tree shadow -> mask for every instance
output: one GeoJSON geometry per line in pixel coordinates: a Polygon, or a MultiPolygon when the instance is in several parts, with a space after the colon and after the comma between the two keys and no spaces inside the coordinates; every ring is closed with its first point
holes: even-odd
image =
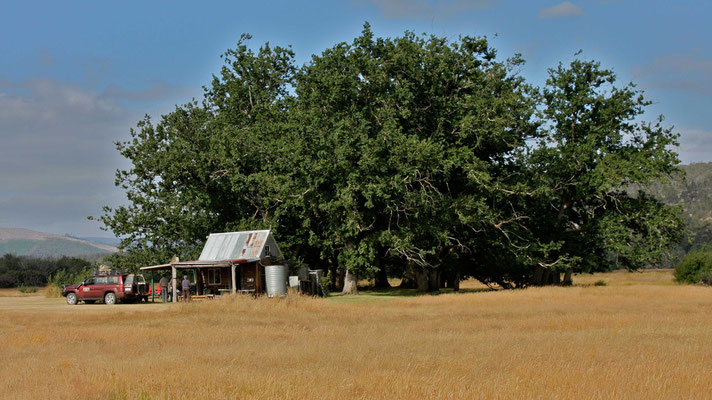
{"type": "Polygon", "coordinates": [[[445,294],[453,294],[478,293],[496,291],[496,289],[490,288],[461,288],[458,292],[448,288],[440,289],[439,291],[429,292],[420,292],[416,289],[411,289],[395,287],[387,288],[359,287],[359,293],[361,294],[379,297],[406,297],[429,296],[437,296],[445,294]]]}

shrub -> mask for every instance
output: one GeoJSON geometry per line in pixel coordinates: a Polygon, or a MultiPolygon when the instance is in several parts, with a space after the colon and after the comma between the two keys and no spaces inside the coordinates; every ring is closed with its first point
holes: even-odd
{"type": "Polygon", "coordinates": [[[28,286],[20,285],[18,288],[19,292],[24,293],[35,293],[37,292],[37,288],[28,286]]]}
{"type": "Polygon", "coordinates": [[[603,280],[598,280],[592,285],[597,286],[607,286],[607,283],[603,280]]]}
{"type": "Polygon", "coordinates": [[[46,289],[45,292],[45,297],[48,298],[57,298],[62,297],[62,288],[54,284],[49,284],[46,289]]]}
{"type": "Polygon", "coordinates": [[[680,283],[689,283],[694,284],[702,282],[708,284],[712,281],[712,249],[706,248],[702,248],[693,250],[687,254],[675,268],[674,275],[676,281],[680,283]]]}
{"type": "Polygon", "coordinates": [[[15,278],[9,273],[4,273],[0,274],[0,288],[11,288],[15,286],[16,282],[15,278]]]}
{"type": "Polygon", "coordinates": [[[54,286],[60,289],[62,289],[64,285],[67,285],[79,283],[84,277],[89,276],[91,273],[89,266],[84,268],[73,271],[69,271],[65,269],[60,269],[53,274],[49,278],[49,284],[54,286]]]}
{"type": "Polygon", "coordinates": [[[329,289],[331,286],[331,277],[328,275],[323,275],[321,281],[322,285],[323,293],[325,297],[328,297],[330,293],[329,289]]]}

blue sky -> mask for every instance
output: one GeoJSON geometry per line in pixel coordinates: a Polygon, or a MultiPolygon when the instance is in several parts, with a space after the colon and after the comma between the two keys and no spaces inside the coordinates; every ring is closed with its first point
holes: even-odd
{"type": "Polygon", "coordinates": [[[349,0],[341,2],[317,1],[228,2],[148,1],[98,2],[5,2],[0,13],[0,164],[0,227],[22,227],[50,232],[106,236],[95,222],[85,220],[87,215],[98,215],[102,205],[117,205],[124,201],[121,191],[113,187],[113,171],[126,166],[111,142],[127,138],[129,130],[145,113],[157,117],[194,97],[200,98],[203,86],[220,67],[220,54],[235,44],[241,33],[252,33],[254,48],[267,41],[276,45],[292,45],[300,64],[338,42],[353,40],[367,20],[378,36],[396,36],[407,30],[456,38],[460,35],[487,36],[503,58],[520,52],[528,63],[520,72],[534,84],[543,84],[548,68],[571,60],[577,49],[615,71],[622,82],[634,81],[654,103],[649,109],[648,120],[662,113],[681,135],[680,155],[683,163],[712,161],[712,30],[709,23],[712,12],[712,2],[596,0],[589,1],[423,0],[349,0]]]}

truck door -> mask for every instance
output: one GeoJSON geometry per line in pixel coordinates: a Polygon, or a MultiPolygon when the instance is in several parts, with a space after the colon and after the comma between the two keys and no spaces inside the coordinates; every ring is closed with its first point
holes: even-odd
{"type": "Polygon", "coordinates": [[[104,295],[109,288],[109,277],[105,276],[96,277],[95,282],[94,288],[90,292],[94,298],[99,299],[103,298],[104,295]]]}
{"type": "Polygon", "coordinates": [[[91,277],[85,280],[83,285],[79,289],[77,292],[77,297],[81,300],[94,299],[96,289],[95,278],[91,277]]]}

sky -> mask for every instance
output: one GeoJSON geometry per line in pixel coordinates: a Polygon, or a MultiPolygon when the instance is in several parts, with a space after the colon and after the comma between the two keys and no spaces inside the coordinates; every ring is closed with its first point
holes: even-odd
{"type": "Polygon", "coordinates": [[[616,72],[620,83],[634,82],[653,103],[644,118],[652,120],[663,113],[666,123],[680,133],[680,159],[685,163],[712,161],[712,29],[710,25],[712,2],[678,1],[574,0],[570,1],[446,0],[379,0],[242,2],[238,1],[44,1],[28,1],[4,2],[0,16],[0,227],[20,227],[47,232],[85,236],[112,236],[86,217],[100,215],[102,206],[116,206],[126,202],[123,192],[114,186],[114,172],[129,165],[116,151],[114,142],[128,139],[130,129],[146,114],[156,120],[179,105],[202,97],[202,88],[221,67],[220,55],[235,44],[243,32],[253,36],[250,46],[257,48],[264,43],[293,47],[300,65],[327,48],[357,36],[367,20],[376,36],[395,37],[407,30],[447,37],[455,41],[461,35],[486,36],[502,60],[519,52],[527,62],[520,73],[536,86],[545,83],[548,68],[571,61],[579,49],[584,59],[594,59],[616,72]]]}

